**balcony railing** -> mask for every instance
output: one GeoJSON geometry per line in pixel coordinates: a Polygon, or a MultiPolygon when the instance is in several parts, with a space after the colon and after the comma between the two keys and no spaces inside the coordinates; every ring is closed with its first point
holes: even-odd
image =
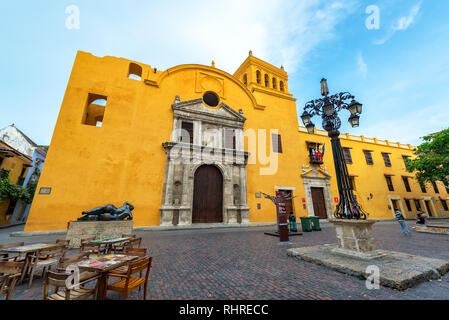
{"type": "Polygon", "coordinates": [[[313,164],[323,164],[323,161],[322,157],[319,157],[313,154],[311,154],[309,155],[310,159],[310,163],[313,164]]]}

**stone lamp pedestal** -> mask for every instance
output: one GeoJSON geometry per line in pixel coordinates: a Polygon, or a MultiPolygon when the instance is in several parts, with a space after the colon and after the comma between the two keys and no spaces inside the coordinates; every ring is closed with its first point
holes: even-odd
{"type": "Polygon", "coordinates": [[[449,271],[449,262],[439,259],[416,256],[411,254],[377,249],[371,228],[376,221],[370,220],[354,220],[330,219],[330,222],[334,224],[336,232],[338,244],[327,244],[308,247],[292,248],[287,250],[287,254],[302,260],[322,265],[334,270],[354,276],[358,276],[362,275],[366,278],[373,274],[367,269],[374,266],[379,267],[379,283],[384,286],[404,290],[417,284],[432,279],[439,279],[449,271]]]}
{"type": "Polygon", "coordinates": [[[338,247],[333,249],[332,252],[342,255],[365,260],[369,260],[381,257],[385,255],[382,251],[377,250],[375,240],[371,229],[376,221],[374,220],[354,220],[330,219],[329,222],[333,223],[336,231],[337,241],[338,247]]]}

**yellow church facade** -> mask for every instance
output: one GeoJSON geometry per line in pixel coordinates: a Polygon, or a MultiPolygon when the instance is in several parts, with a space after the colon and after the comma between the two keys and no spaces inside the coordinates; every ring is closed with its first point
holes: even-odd
{"type": "MultiPolygon", "coordinates": [[[[330,141],[326,132],[318,130],[312,135],[299,125],[295,99],[288,89],[288,76],[286,72],[250,54],[233,75],[212,66],[186,64],[161,71],[148,65],[116,57],[97,57],[89,53],[78,52],[66,91],[25,231],[61,230],[67,228],[67,222],[79,218],[82,211],[107,204],[120,206],[126,201],[133,203],[134,227],[188,225],[199,223],[246,224],[276,222],[275,206],[262,193],[274,195],[277,190],[294,196],[287,208],[297,216],[331,217],[339,196],[336,182],[330,141]],[[321,150],[324,145],[325,149],[323,160],[314,157],[314,150],[321,150]]],[[[394,208],[398,208],[408,217],[414,217],[420,208],[435,218],[448,215],[447,206],[449,195],[443,186],[436,184],[421,188],[405,169],[404,157],[413,157],[412,146],[342,133],[341,142],[357,198],[371,219],[392,219],[394,208]]]]}

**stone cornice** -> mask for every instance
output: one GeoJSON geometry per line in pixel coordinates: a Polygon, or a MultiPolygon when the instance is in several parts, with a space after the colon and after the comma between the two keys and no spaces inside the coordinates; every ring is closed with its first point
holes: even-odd
{"type": "Polygon", "coordinates": [[[283,93],[283,92],[272,89],[267,89],[255,83],[251,83],[251,85],[255,92],[259,92],[265,94],[271,95],[277,97],[293,101],[296,101],[297,99],[292,97],[294,96],[293,95],[289,93],[283,93]]]}
{"type": "Polygon", "coordinates": [[[213,114],[206,112],[198,110],[187,109],[184,107],[200,104],[204,101],[200,98],[201,99],[196,99],[188,101],[176,103],[172,104],[172,109],[175,111],[180,111],[200,115],[204,117],[211,118],[217,118],[227,120],[241,122],[242,124],[247,120],[244,116],[234,110],[224,103],[222,102],[219,106],[230,113],[234,117],[215,114],[213,114]]]}
{"type": "Polygon", "coordinates": [[[169,142],[166,142],[162,143],[162,145],[166,151],[170,151],[174,146],[179,146],[182,148],[189,148],[190,151],[202,152],[205,151],[212,151],[224,154],[232,152],[233,156],[244,156],[246,160],[250,155],[250,153],[249,152],[232,149],[210,147],[184,143],[168,141],[169,142]]]}

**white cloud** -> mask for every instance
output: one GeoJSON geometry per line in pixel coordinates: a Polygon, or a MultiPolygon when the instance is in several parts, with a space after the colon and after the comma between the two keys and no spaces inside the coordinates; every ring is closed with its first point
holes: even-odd
{"type": "Polygon", "coordinates": [[[425,136],[431,133],[439,131],[448,128],[449,108],[447,108],[445,102],[440,102],[409,112],[405,112],[398,116],[390,117],[390,120],[385,120],[386,116],[383,120],[377,119],[376,123],[365,127],[363,130],[363,134],[368,137],[375,137],[379,139],[386,139],[393,142],[398,141],[405,144],[418,145],[422,143],[421,137],[425,136]]]}
{"type": "Polygon", "coordinates": [[[396,26],[394,26],[394,30],[407,30],[409,26],[413,23],[418,13],[419,13],[422,1],[421,1],[413,7],[412,8],[408,16],[404,17],[401,17],[398,21],[396,26]]]}
{"type": "Polygon", "coordinates": [[[362,52],[360,50],[357,55],[357,63],[359,71],[363,77],[366,77],[368,73],[368,67],[363,58],[362,52]]]}
{"type": "MultiPolygon", "coordinates": [[[[107,35],[112,47],[117,43],[122,47],[134,48],[137,41],[142,45],[136,58],[144,55],[147,60],[150,52],[152,61],[141,61],[150,64],[156,63],[161,68],[167,68],[177,64],[186,63],[210,64],[213,59],[217,67],[233,73],[246,57],[251,49],[256,56],[278,66],[283,65],[288,72],[292,73],[302,67],[309,54],[323,42],[335,36],[335,27],[353,11],[356,0],[345,1],[305,0],[239,0],[215,1],[192,0],[188,2],[164,3],[153,4],[133,18],[136,23],[114,25],[109,21],[105,21],[103,34],[107,35]],[[123,38],[126,43],[117,41],[123,38]]],[[[123,57],[130,53],[122,51],[123,57]]],[[[118,52],[114,46],[114,52],[118,52]]]]}
{"type": "Polygon", "coordinates": [[[404,31],[408,29],[413,23],[418,15],[421,8],[422,0],[420,0],[417,4],[412,7],[408,15],[407,16],[403,16],[396,20],[395,24],[390,28],[386,36],[383,38],[375,41],[374,44],[379,45],[381,45],[385,43],[391,38],[392,38],[397,31],[404,31]]]}

